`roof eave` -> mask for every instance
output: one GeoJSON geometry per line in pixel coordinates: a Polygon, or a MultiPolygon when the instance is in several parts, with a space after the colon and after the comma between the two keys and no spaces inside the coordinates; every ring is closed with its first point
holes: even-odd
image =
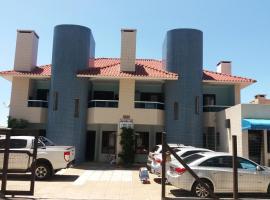
{"type": "Polygon", "coordinates": [[[131,76],[133,77],[127,76],[110,76],[94,75],[88,75],[78,74],[77,77],[86,78],[94,78],[111,79],[128,79],[143,80],[147,79],[148,80],[178,80],[178,77],[157,77],[141,76],[131,76]]]}
{"type": "Polygon", "coordinates": [[[9,81],[12,81],[12,78],[15,77],[30,78],[49,78],[52,76],[48,75],[38,75],[22,74],[18,75],[20,74],[13,75],[15,74],[3,74],[1,75],[0,75],[1,77],[9,81]]]}
{"type": "Polygon", "coordinates": [[[217,84],[221,84],[236,85],[240,85],[241,89],[242,89],[251,85],[254,83],[258,82],[254,80],[253,80],[249,82],[245,81],[246,82],[242,81],[223,81],[207,80],[203,80],[203,83],[208,83],[217,84]]]}

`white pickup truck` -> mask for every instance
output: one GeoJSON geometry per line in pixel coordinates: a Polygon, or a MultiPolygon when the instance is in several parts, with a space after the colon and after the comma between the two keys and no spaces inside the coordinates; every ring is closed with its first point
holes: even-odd
{"type": "MultiPolygon", "coordinates": [[[[40,136],[38,140],[37,158],[35,174],[36,175],[36,179],[41,180],[46,179],[54,175],[54,173],[62,169],[69,167],[74,162],[75,156],[75,147],[71,146],[57,146],[47,138],[40,136]]],[[[15,153],[10,153],[9,157],[9,161],[8,168],[10,170],[30,171],[32,162],[32,159],[27,154],[15,153]]],[[[26,150],[32,153],[33,152],[34,138],[33,136],[11,136],[10,145],[10,150],[26,150]]],[[[3,150],[5,147],[5,137],[0,137],[0,150],[3,150]]],[[[3,166],[3,161],[4,153],[0,153],[0,171],[3,166]]]]}

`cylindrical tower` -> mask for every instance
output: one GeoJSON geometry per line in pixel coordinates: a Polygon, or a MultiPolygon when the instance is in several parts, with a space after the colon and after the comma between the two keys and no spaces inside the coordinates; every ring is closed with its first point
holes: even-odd
{"type": "Polygon", "coordinates": [[[92,35],[91,31],[89,28],[77,25],[57,25],[54,30],[52,61],[51,84],[48,114],[47,137],[53,140],[56,144],[63,145],[74,145],[76,148],[76,161],[80,161],[84,160],[85,135],[86,131],[87,103],[88,97],[88,80],[76,76],[78,71],[87,69],[89,66],[89,58],[94,58],[94,48],[95,44],[92,35]]]}
{"type": "Polygon", "coordinates": [[[167,81],[165,84],[165,105],[166,109],[165,116],[166,116],[165,125],[168,136],[168,142],[175,143],[180,143],[188,145],[202,146],[203,137],[202,130],[202,78],[203,70],[202,72],[203,56],[203,35],[201,31],[193,29],[174,29],[167,32],[163,47],[163,61],[165,69],[171,72],[177,73],[180,78],[176,81],[167,81]]]}

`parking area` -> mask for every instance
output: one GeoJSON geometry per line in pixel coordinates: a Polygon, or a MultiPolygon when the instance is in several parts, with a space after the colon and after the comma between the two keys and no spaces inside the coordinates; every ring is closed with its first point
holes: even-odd
{"type": "MultiPolygon", "coordinates": [[[[35,190],[35,195],[30,197],[14,197],[16,198],[7,197],[8,200],[56,200],[84,200],[88,199],[97,200],[156,200],[161,199],[161,191],[160,178],[150,173],[150,184],[142,184],[139,179],[138,172],[139,167],[135,167],[131,169],[126,169],[119,167],[98,163],[86,163],[79,166],[59,171],[53,178],[47,181],[36,181],[35,190]]],[[[170,199],[199,199],[194,197],[188,192],[182,191],[170,185],[166,185],[166,196],[170,199]]],[[[8,183],[8,189],[13,189],[28,190],[29,186],[27,179],[29,175],[22,175],[19,179],[10,177],[8,183]]],[[[261,195],[241,195],[240,199],[269,199],[269,196],[261,195]]],[[[231,195],[218,195],[223,199],[231,199],[231,195]]]]}
{"type": "MultiPolygon", "coordinates": [[[[153,200],[160,199],[161,190],[161,186],[158,179],[151,174],[150,176],[151,180],[151,184],[142,184],[139,179],[138,167],[131,169],[126,169],[118,167],[115,167],[108,165],[93,163],[85,163],[85,164],[72,168],[60,170],[50,181],[36,181],[35,190],[35,195],[30,199],[80,199],[115,200],[113,199],[121,200],[119,199],[142,200],[142,199],[149,200],[153,200]]],[[[10,178],[8,182],[8,189],[23,189],[27,190],[29,185],[26,181],[26,175],[21,177],[20,181],[10,178]]]]}

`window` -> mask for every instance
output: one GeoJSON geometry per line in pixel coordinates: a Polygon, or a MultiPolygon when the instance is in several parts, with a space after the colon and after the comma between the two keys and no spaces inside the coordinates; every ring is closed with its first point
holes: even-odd
{"type": "Polygon", "coordinates": [[[47,146],[55,146],[55,145],[52,141],[45,137],[41,136],[40,135],[39,139],[41,142],[47,146]]]}
{"type": "Polygon", "coordinates": [[[183,161],[187,164],[189,164],[195,161],[196,160],[201,158],[205,156],[198,154],[194,154],[192,155],[191,155],[183,159],[183,161]]]}
{"type": "Polygon", "coordinates": [[[202,152],[206,152],[207,151],[199,150],[196,150],[192,151],[188,151],[182,154],[181,157],[186,157],[193,154],[202,152]]]}
{"type": "Polygon", "coordinates": [[[156,145],[161,144],[162,144],[162,132],[157,132],[156,135],[156,144],[155,142],[156,145]]]}
{"type": "Polygon", "coordinates": [[[242,158],[238,158],[238,168],[252,171],[256,171],[257,165],[247,160],[242,158]]]}
{"type": "Polygon", "coordinates": [[[205,147],[212,150],[216,150],[216,142],[215,127],[206,127],[204,131],[205,131],[204,136],[205,137],[204,140],[205,147]]]}
{"type": "Polygon", "coordinates": [[[214,94],[204,94],[203,97],[203,106],[207,106],[216,105],[216,95],[214,94]]]}
{"type": "Polygon", "coordinates": [[[149,133],[147,132],[136,132],[135,135],[135,153],[138,154],[147,154],[149,150],[149,133]]]}
{"type": "Polygon", "coordinates": [[[74,104],[75,103],[74,113],[74,117],[77,118],[79,117],[79,99],[75,99],[75,100],[74,104]]]}
{"type": "Polygon", "coordinates": [[[230,168],[232,168],[232,156],[219,156],[221,157],[217,157],[211,158],[207,160],[200,164],[200,166],[213,167],[230,168]]]}
{"type": "Polygon", "coordinates": [[[53,97],[54,98],[53,109],[55,112],[58,108],[58,92],[54,92],[53,97]]]}
{"type": "Polygon", "coordinates": [[[38,100],[42,100],[47,101],[48,99],[49,90],[47,89],[37,89],[37,93],[36,98],[38,100]]]}
{"type": "Polygon", "coordinates": [[[179,113],[179,109],[178,102],[174,102],[174,108],[173,106],[174,116],[174,120],[178,120],[179,116],[178,118],[179,113]]]}
{"type": "Polygon", "coordinates": [[[270,131],[267,131],[267,152],[270,153],[270,131]]]}
{"type": "Polygon", "coordinates": [[[103,131],[102,134],[102,153],[107,154],[115,154],[115,150],[116,136],[116,132],[110,131],[103,131]]]}
{"type": "Polygon", "coordinates": [[[198,114],[200,113],[200,105],[199,96],[196,96],[195,101],[195,113],[198,114]]]}
{"type": "Polygon", "coordinates": [[[115,95],[113,91],[94,91],[93,95],[93,99],[96,100],[113,100],[115,99],[115,95]]]}
{"type": "MultiPolygon", "coordinates": [[[[27,140],[19,139],[11,139],[10,142],[10,149],[14,149],[25,148],[27,144],[27,140]]],[[[1,149],[5,148],[5,144],[6,140],[4,139],[2,140],[0,140],[0,147],[1,149]]]]}

